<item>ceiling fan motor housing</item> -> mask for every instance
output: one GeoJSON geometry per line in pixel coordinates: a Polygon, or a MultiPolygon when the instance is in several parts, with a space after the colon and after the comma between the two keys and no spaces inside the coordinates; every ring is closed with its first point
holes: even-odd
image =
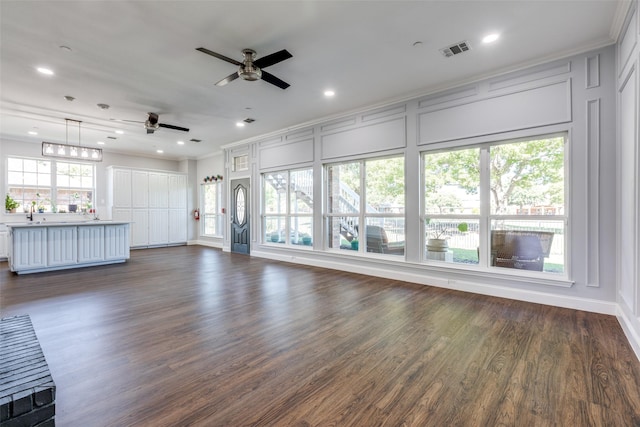
{"type": "Polygon", "coordinates": [[[244,59],[243,64],[239,67],[238,74],[242,79],[249,81],[254,81],[259,80],[262,76],[261,69],[253,65],[253,61],[255,58],[256,52],[251,49],[244,49],[243,51],[244,59]]]}

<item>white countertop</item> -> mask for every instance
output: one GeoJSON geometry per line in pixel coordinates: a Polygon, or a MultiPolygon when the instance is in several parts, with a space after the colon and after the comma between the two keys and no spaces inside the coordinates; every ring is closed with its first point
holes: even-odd
{"type": "Polygon", "coordinates": [[[87,221],[32,221],[17,223],[5,223],[6,226],[12,228],[44,227],[59,226],[88,226],[111,225],[130,224],[129,221],[96,220],[89,220],[87,221]]]}

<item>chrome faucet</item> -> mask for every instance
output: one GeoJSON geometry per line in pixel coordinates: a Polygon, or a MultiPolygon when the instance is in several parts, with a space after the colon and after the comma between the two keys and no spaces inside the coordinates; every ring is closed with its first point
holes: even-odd
{"type": "Polygon", "coordinates": [[[28,220],[33,221],[33,210],[34,208],[32,204],[30,208],[30,212],[31,213],[27,214],[27,219],[30,219],[28,220]]]}

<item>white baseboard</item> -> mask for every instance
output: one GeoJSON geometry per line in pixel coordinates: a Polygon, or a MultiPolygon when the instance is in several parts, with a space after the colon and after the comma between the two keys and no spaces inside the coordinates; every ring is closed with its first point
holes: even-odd
{"type": "Polygon", "coordinates": [[[195,241],[190,241],[186,244],[189,245],[198,245],[216,248],[220,249],[224,248],[222,242],[207,241],[199,240],[193,240],[195,241]]]}

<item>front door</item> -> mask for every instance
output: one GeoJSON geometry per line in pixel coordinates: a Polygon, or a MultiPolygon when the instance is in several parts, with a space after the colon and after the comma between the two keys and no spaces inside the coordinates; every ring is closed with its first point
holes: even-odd
{"type": "Polygon", "coordinates": [[[231,211],[231,251],[238,253],[249,254],[250,250],[249,240],[250,238],[249,213],[249,178],[234,180],[231,183],[233,197],[231,211]]]}

